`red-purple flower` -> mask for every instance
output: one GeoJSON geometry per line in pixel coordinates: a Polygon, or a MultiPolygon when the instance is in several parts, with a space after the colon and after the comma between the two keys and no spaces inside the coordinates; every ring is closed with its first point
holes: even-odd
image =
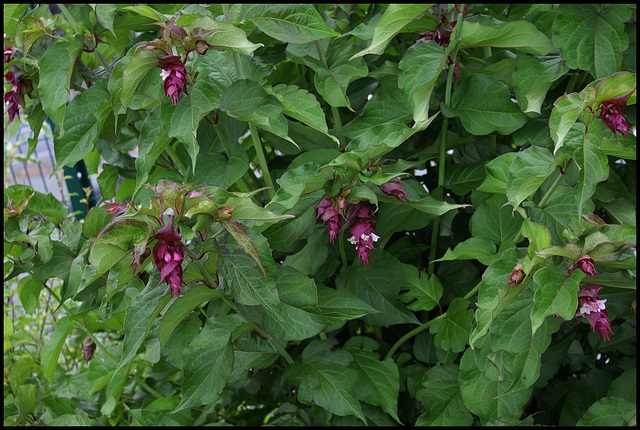
{"type": "Polygon", "coordinates": [[[348,219],[355,221],[349,228],[349,232],[353,235],[347,240],[353,244],[356,253],[364,266],[367,266],[369,261],[369,249],[375,249],[373,245],[379,238],[375,233],[373,225],[375,218],[373,212],[364,201],[353,205],[348,208],[349,215],[348,219]]]}
{"type": "Polygon", "coordinates": [[[320,217],[324,222],[328,223],[327,228],[330,242],[333,243],[337,235],[342,223],[342,217],[338,209],[338,203],[334,206],[330,197],[322,199],[318,206],[318,213],[317,218],[320,217]]]}
{"type": "Polygon", "coordinates": [[[621,115],[620,110],[624,109],[627,105],[627,101],[635,90],[635,89],[626,95],[605,100],[601,102],[598,108],[600,111],[600,117],[611,131],[613,132],[617,141],[617,131],[621,132],[626,137],[628,137],[628,132],[632,130],[628,125],[624,117],[621,115]]]}
{"type": "Polygon", "coordinates": [[[4,97],[4,102],[8,105],[6,113],[9,115],[9,123],[13,121],[17,115],[19,118],[19,102],[20,98],[18,94],[16,88],[14,90],[7,92],[4,97]]]}
{"type": "MultiPolygon", "coordinates": [[[[599,274],[595,270],[594,264],[594,260],[587,254],[585,254],[578,259],[575,263],[575,267],[579,268],[588,276],[593,280],[593,276],[599,274]]],[[[573,269],[569,272],[572,273],[573,269]]]]}
{"type": "Polygon", "coordinates": [[[165,96],[169,96],[174,105],[178,104],[180,94],[186,94],[187,74],[186,70],[179,56],[169,55],[158,59],[157,66],[163,70],[160,74],[164,82],[164,86],[165,96]]]}
{"type": "Polygon", "coordinates": [[[584,316],[588,320],[594,332],[598,332],[606,341],[610,341],[609,332],[613,334],[608,317],[608,313],[605,308],[606,299],[599,299],[598,294],[602,287],[601,285],[593,284],[581,286],[578,295],[578,308],[576,312],[577,322],[584,316]]]}
{"type": "Polygon", "coordinates": [[[4,53],[3,51],[4,57],[4,62],[7,63],[12,60],[13,52],[14,52],[16,48],[12,46],[8,46],[4,48],[4,53]]]}
{"type": "Polygon", "coordinates": [[[83,341],[82,344],[83,348],[82,352],[85,362],[88,362],[93,356],[96,349],[96,345],[91,338],[92,337],[87,336],[83,341]]]}
{"type": "Polygon", "coordinates": [[[161,282],[165,279],[174,296],[178,297],[182,289],[183,277],[183,273],[182,262],[184,259],[185,248],[181,241],[182,238],[178,231],[174,229],[173,222],[173,216],[171,216],[167,224],[155,233],[158,240],[153,249],[153,257],[155,265],[161,272],[161,282]]]}
{"type": "Polygon", "coordinates": [[[409,200],[406,196],[406,192],[402,188],[402,181],[396,177],[386,183],[378,186],[383,192],[386,196],[393,197],[397,198],[399,200],[403,199],[409,202],[409,200]]]}
{"type": "Polygon", "coordinates": [[[514,269],[508,279],[508,288],[511,288],[512,284],[516,284],[514,285],[517,286],[521,283],[525,276],[525,274],[523,270],[522,271],[523,265],[521,262],[517,262],[517,263],[514,269]]]}

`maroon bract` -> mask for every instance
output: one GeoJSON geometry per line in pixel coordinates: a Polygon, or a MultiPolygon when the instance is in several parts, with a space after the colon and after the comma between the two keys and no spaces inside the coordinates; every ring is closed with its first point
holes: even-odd
{"type": "Polygon", "coordinates": [[[581,286],[578,295],[578,308],[576,312],[577,321],[586,316],[594,332],[598,332],[606,341],[610,341],[609,332],[613,334],[610,323],[608,319],[608,313],[605,308],[606,299],[599,299],[598,294],[603,286],[595,284],[590,284],[585,286],[581,286]]]}
{"type": "Polygon", "coordinates": [[[4,57],[4,62],[6,63],[10,61],[11,61],[13,54],[16,48],[12,46],[8,46],[4,48],[4,53],[3,51],[4,57]]]}
{"type": "Polygon", "coordinates": [[[624,117],[621,115],[620,110],[624,109],[627,105],[627,101],[636,89],[625,95],[605,100],[601,102],[598,108],[600,111],[600,117],[607,126],[614,134],[617,142],[617,132],[621,132],[626,137],[628,137],[628,132],[632,130],[628,125],[624,117]]]}
{"type": "Polygon", "coordinates": [[[402,188],[402,182],[399,178],[394,178],[384,184],[378,186],[383,192],[386,195],[390,197],[394,197],[399,200],[403,199],[409,202],[409,200],[406,196],[406,192],[402,188]]]}
{"type": "Polygon", "coordinates": [[[187,74],[186,70],[179,56],[168,55],[157,60],[157,67],[164,69],[160,74],[164,82],[164,86],[165,96],[169,96],[174,105],[178,104],[180,94],[186,94],[187,74]]]}
{"type": "Polygon", "coordinates": [[[15,89],[6,93],[4,97],[4,100],[7,105],[7,113],[9,117],[9,123],[13,121],[17,115],[19,118],[19,95],[15,89]]]}
{"type": "Polygon", "coordinates": [[[331,197],[327,197],[322,200],[318,205],[318,213],[317,218],[320,217],[324,222],[328,223],[327,228],[330,242],[333,243],[337,235],[339,230],[342,223],[342,218],[340,214],[338,209],[338,205],[333,206],[331,197]]]}
{"type": "Polygon", "coordinates": [[[155,236],[158,240],[153,249],[153,257],[155,266],[161,271],[161,281],[165,280],[171,289],[173,296],[178,297],[182,289],[183,277],[183,272],[182,263],[185,251],[184,246],[181,242],[182,238],[178,231],[174,229],[173,224],[173,215],[166,225],[156,232],[155,236]]]}
{"type": "Polygon", "coordinates": [[[93,356],[96,349],[96,345],[91,338],[92,337],[87,336],[83,341],[82,344],[83,348],[82,352],[85,362],[88,362],[93,356]]]}
{"type": "Polygon", "coordinates": [[[360,202],[349,206],[347,210],[349,214],[348,218],[348,222],[354,222],[349,228],[349,232],[353,235],[347,240],[353,244],[356,252],[364,267],[369,264],[369,250],[375,249],[373,245],[379,238],[375,233],[373,225],[375,218],[373,211],[368,206],[365,202],[360,202]]]}
{"type": "Polygon", "coordinates": [[[595,270],[594,261],[589,255],[585,254],[578,259],[575,263],[575,266],[579,268],[588,276],[593,280],[593,276],[599,274],[595,270]]]}
{"type": "Polygon", "coordinates": [[[508,279],[508,288],[511,288],[512,284],[516,284],[514,285],[517,286],[521,283],[524,278],[525,274],[523,270],[522,271],[523,265],[521,262],[517,262],[517,263],[514,269],[508,279]]]}

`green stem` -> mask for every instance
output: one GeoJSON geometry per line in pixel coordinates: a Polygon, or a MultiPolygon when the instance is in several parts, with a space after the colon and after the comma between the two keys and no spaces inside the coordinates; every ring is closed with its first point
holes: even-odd
{"type": "Polygon", "coordinates": [[[563,175],[559,174],[557,178],[546,193],[545,194],[540,201],[537,208],[541,209],[543,208],[547,201],[562,179],[563,175]]]}
{"type": "Polygon", "coordinates": [[[188,171],[171,146],[173,142],[171,142],[165,147],[165,151],[174,164],[182,175],[185,182],[186,182],[187,175],[188,171]]]}
{"type": "Polygon", "coordinates": [[[344,239],[343,234],[340,234],[338,238],[339,244],[339,248],[342,264],[345,268],[347,266],[346,251],[345,253],[344,239]]]}
{"type": "Polygon", "coordinates": [[[102,55],[98,50],[96,46],[96,49],[93,51],[105,69],[108,73],[110,76],[112,73],[112,71],[109,65],[105,59],[102,55]]]}
{"type": "Polygon", "coordinates": [[[151,394],[155,397],[158,398],[163,398],[166,396],[164,396],[147,384],[142,378],[137,375],[133,376],[137,382],[151,394]]]}
{"type": "MultiPolygon", "coordinates": [[[[248,123],[252,142],[257,155],[260,167],[265,183],[269,188],[267,189],[268,195],[272,200],[275,195],[275,189],[271,177],[264,153],[256,127],[252,123],[248,123]]],[[[239,54],[233,50],[233,57],[238,78],[241,80],[245,78],[241,63],[239,54]]],[[[231,23],[228,4],[222,4],[223,11],[225,19],[228,23],[231,23]]]]}
{"type": "MultiPolygon", "coordinates": [[[[447,314],[445,311],[444,313],[433,319],[415,328],[403,336],[396,342],[385,356],[385,360],[393,355],[402,344],[414,336],[430,327],[437,320],[445,318],[447,314]]],[[[483,281],[481,281],[470,291],[463,297],[466,301],[477,293],[483,281]]]]}

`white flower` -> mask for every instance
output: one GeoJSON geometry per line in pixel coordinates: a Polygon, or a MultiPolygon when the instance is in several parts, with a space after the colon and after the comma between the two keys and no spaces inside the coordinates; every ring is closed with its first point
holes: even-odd
{"type": "Polygon", "coordinates": [[[170,73],[167,71],[163,69],[160,74],[161,77],[164,82],[168,76],[169,78],[170,73]]]}
{"type": "Polygon", "coordinates": [[[347,239],[347,240],[355,246],[357,246],[358,242],[358,239],[354,238],[356,237],[352,235],[351,237],[347,239]]]}
{"type": "Polygon", "coordinates": [[[602,299],[604,300],[598,300],[588,303],[583,304],[580,308],[579,310],[579,314],[582,315],[589,315],[592,311],[595,313],[600,312],[600,311],[605,309],[605,303],[607,299],[602,299]]]}

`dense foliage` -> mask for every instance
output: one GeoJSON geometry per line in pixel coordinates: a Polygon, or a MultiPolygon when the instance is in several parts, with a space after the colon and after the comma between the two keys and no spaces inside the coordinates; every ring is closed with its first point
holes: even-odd
{"type": "MultiPolygon", "coordinates": [[[[634,5],[571,5],[257,4],[209,5],[4,5],[5,142],[13,125],[25,118],[36,135],[51,121],[57,170],[83,160],[97,181],[103,201],[79,221],[55,196],[18,184],[4,189],[4,424],[82,424],[187,425],[222,423],[246,425],[483,425],[529,423],[551,425],[636,425],[636,122],[636,10],[634,5]]],[[[38,141],[31,138],[29,156],[38,141]]]]}

